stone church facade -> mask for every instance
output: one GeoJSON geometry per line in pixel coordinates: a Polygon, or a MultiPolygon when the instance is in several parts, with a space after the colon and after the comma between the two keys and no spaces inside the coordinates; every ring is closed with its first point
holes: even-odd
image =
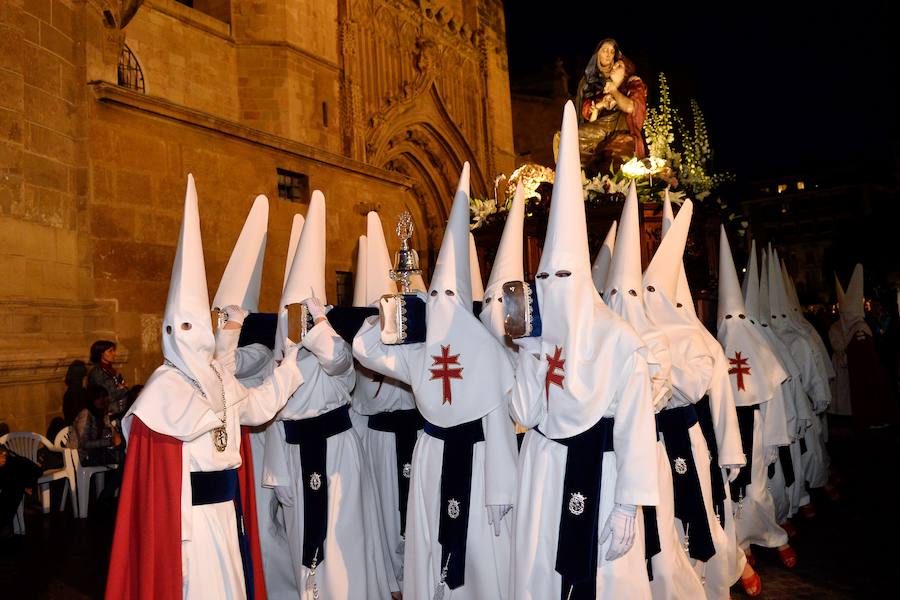
{"type": "MultiPolygon", "coordinates": [[[[112,339],[119,342],[121,369],[128,383],[142,383],[160,362],[159,330],[180,221],[187,172],[193,172],[198,186],[208,282],[212,296],[254,196],[264,192],[270,199],[269,232],[260,309],[276,310],[292,215],[305,212],[309,191],[321,188],[328,204],[327,287],[331,304],[345,299],[352,284],[356,239],[364,232],[366,211],[377,209],[390,230],[402,210],[411,210],[416,228],[414,240],[426,269],[433,263],[462,161],[471,162],[473,194],[486,195],[496,175],[513,171],[515,164],[502,2],[495,0],[5,0],[0,3],[0,324],[0,418],[14,430],[44,431],[50,419],[60,414],[66,369],[74,360],[85,360],[93,339],[112,339]]],[[[388,231],[390,250],[398,245],[388,231]]]]}

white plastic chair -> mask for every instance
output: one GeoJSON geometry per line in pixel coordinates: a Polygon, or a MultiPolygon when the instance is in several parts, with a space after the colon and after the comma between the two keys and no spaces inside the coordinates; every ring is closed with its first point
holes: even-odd
{"type": "Polygon", "coordinates": [[[63,468],[46,471],[39,481],[44,515],[50,512],[50,500],[49,485],[54,481],[61,480],[65,482],[62,498],[59,510],[64,510],[67,499],[71,498],[73,516],[77,518],[78,514],[76,499],[76,474],[72,460],[69,456],[73,450],[66,448],[71,429],[68,425],[55,436],[53,447],[49,449],[63,454],[63,468]]]}
{"type": "MultiPolygon", "coordinates": [[[[42,445],[52,449],[52,444],[43,436],[39,434],[30,432],[11,432],[0,437],[0,443],[16,454],[31,461],[38,465],[38,451],[42,445]]],[[[24,497],[19,505],[13,524],[14,533],[19,534],[25,534],[24,509],[24,497]]]]}
{"type": "Polygon", "coordinates": [[[77,507],[76,518],[86,518],[88,515],[91,481],[94,475],[97,475],[97,483],[95,491],[95,497],[100,495],[105,483],[105,472],[116,468],[116,465],[82,466],[80,462],[80,455],[77,448],[66,449],[76,480],[76,490],[78,509],[77,507]]]}

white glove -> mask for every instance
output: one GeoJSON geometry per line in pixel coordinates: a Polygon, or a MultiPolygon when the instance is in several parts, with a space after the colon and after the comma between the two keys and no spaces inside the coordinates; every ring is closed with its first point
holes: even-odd
{"type": "Polygon", "coordinates": [[[729,483],[734,481],[738,476],[742,467],[740,466],[726,466],[727,474],[727,480],[729,483]]]}
{"type": "Polygon", "coordinates": [[[300,346],[285,336],[284,343],[284,355],[281,362],[290,361],[296,361],[300,346]]]}
{"type": "Polygon", "coordinates": [[[226,314],[228,323],[234,323],[240,326],[242,325],[245,319],[249,314],[250,312],[236,305],[228,305],[222,311],[226,314]]]}
{"type": "Polygon", "coordinates": [[[766,446],[764,449],[764,455],[765,465],[773,464],[778,457],[778,446],[766,446]]]}
{"type": "Polygon", "coordinates": [[[320,317],[325,318],[326,313],[325,308],[321,301],[314,296],[313,296],[303,301],[313,319],[314,323],[318,321],[320,317]]]}
{"type": "Polygon", "coordinates": [[[275,486],[274,489],[275,495],[279,503],[283,506],[289,507],[293,506],[293,494],[291,488],[287,486],[275,486]]]}
{"type": "Polygon", "coordinates": [[[599,542],[602,546],[608,538],[613,537],[605,560],[612,561],[624,555],[633,546],[635,535],[635,524],[636,506],[616,503],[602,531],[599,542]]]}
{"type": "Polygon", "coordinates": [[[487,505],[489,522],[493,527],[495,537],[499,537],[501,532],[500,523],[505,515],[512,510],[512,505],[487,505]]]}
{"type": "Polygon", "coordinates": [[[527,352],[533,355],[539,355],[541,351],[541,343],[539,338],[535,337],[524,337],[512,339],[512,342],[523,351],[527,352]]]}

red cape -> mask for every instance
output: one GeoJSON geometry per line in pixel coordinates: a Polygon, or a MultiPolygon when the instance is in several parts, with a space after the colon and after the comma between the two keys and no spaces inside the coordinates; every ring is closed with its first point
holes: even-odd
{"type": "MultiPolygon", "coordinates": [[[[182,442],[173,437],[157,433],[149,428],[138,418],[134,417],[126,455],[110,561],[105,597],[135,600],[178,600],[182,598],[181,513],[182,442]]],[[[245,529],[249,537],[253,562],[255,598],[259,600],[266,600],[265,586],[258,535],[253,480],[252,459],[249,441],[244,431],[241,450],[243,464],[239,474],[245,529]]]]}

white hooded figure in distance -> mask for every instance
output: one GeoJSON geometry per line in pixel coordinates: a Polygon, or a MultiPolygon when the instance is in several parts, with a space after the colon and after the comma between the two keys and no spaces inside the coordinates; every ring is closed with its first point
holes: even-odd
{"type": "Polygon", "coordinates": [[[757,261],[755,240],[751,245],[750,256],[743,284],[746,311],[751,323],[767,341],[789,378],[782,383],[787,429],[791,442],[789,447],[781,446],[778,451],[779,455],[768,471],[769,483],[776,509],[776,519],[789,535],[793,534],[793,526],[788,521],[799,509],[801,505],[809,502],[801,459],[800,440],[814,417],[801,381],[799,365],[794,360],[789,350],[768,325],[768,278],[764,270],[761,279],[757,261]]]}
{"type": "Polygon", "coordinates": [[[349,414],[350,392],[356,380],[350,347],[332,328],[325,314],[325,199],[321,192],[314,191],[279,305],[279,330],[287,329],[287,305],[305,302],[314,324],[301,340],[302,348],[295,360],[306,382],[289,400],[274,424],[267,429],[266,454],[263,484],[273,488],[283,507],[294,575],[301,599],[311,600],[315,598],[366,600],[373,597],[386,598],[399,589],[386,562],[387,553],[380,523],[378,502],[374,500],[374,484],[364,458],[358,437],[352,429],[349,414]]]}
{"type": "MultiPolygon", "coordinates": [[[[640,255],[640,229],[636,188],[633,182],[627,194],[618,227],[608,275],[601,289],[608,290],[605,296],[606,304],[636,330],[649,349],[648,360],[652,381],[654,412],[659,413],[671,397],[671,359],[668,337],[648,319],[644,309],[640,255]]],[[[654,600],[703,597],[703,591],[700,579],[693,569],[681,539],[681,533],[676,527],[676,517],[672,467],[663,440],[657,440],[657,471],[661,501],[655,510],[649,507],[643,509],[645,526],[648,530],[646,554],[650,557],[651,590],[654,600]]],[[[699,495],[701,512],[704,518],[702,499],[699,495]]],[[[679,472],[678,477],[683,477],[687,474],[679,472]]]]}
{"type": "Polygon", "coordinates": [[[516,445],[513,426],[506,411],[513,382],[513,370],[506,350],[473,315],[469,250],[469,165],[464,164],[426,300],[426,339],[421,343],[386,345],[381,342],[378,317],[369,318],[354,339],[354,355],[363,366],[410,385],[426,425],[414,451],[407,513],[403,597],[418,599],[442,598],[461,599],[506,598],[510,555],[511,517],[503,518],[514,504],[516,485],[516,445]]]}
{"type": "MultiPolygon", "coordinates": [[[[424,425],[409,385],[358,364],[356,368],[356,383],[352,398],[353,412],[361,415],[359,433],[365,455],[372,470],[376,489],[380,500],[381,520],[385,531],[390,563],[398,583],[402,586],[405,530],[413,448],[424,425]]],[[[354,306],[376,306],[383,295],[397,293],[397,285],[390,279],[391,264],[381,222],[376,212],[369,212],[367,216],[367,235],[360,238],[360,258],[356,281],[354,306]]]]}
{"type": "MultiPolygon", "coordinates": [[[[790,348],[792,356],[800,368],[800,379],[815,415],[824,412],[830,402],[831,396],[830,383],[826,372],[817,358],[817,354],[813,344],[795,319],[791,318],[791,307],[776,251],[770,251],[767,256],[768,270],[770,325],[782,342],[790,348]]],[[[829,459],[825,446],[823,425],[818,416],[814,416],[811,420],[810,425],[802,432],[803,436],[801,458],[805,481],[810,488],[820,488],[827,485],[828,479],[829,459]]],[[[802,503],[801,510],[807,516],[815,516],[815,509],[808,500],[802,503]]]]}
{"type": "MultiPolygon", "coordinates": [[[[732,387],[729,378],[729,364],[722,347],[697,316],[682,258],[677,265],[669,267],[677,271],[678,280],[675,298],[675,306],[683,322],[691,326],[702,339],[714,362],[708,388],[703,398],[694,404],[701,430],[710,458],[709,481],[714,522],[721,527],[724,537],[711,525],[711,532],[716,551],[715,555],[707,561],[693,561],[695,569],[702,580],[706,597],[710,600],[727,600],[730,596],[730,588],[747,569],[749,577],[756,577],[738,544],[729,490],[727,483],[736,476],[746,461],[742,447],[732,387]]],[[[666,237],[675,219],[670,200],[666,194],[663,207],[662,236],[666,237]]],[[[701,445],[697,442],[692,444],[696,454],[701,445]]],[[[706,504],[706,484],[701,476],[706,504]]]]}
{"type": "Polygon", "coordinates": [[[730,373],[747,464],[731,484],[731,497],[736,504],[735,514],[738,543],[747,553],[751,544],[778,549],[783,562],[789,567],[796,563],[796,556],[788,544],[788,536],[777,523],[772,496],[768,489],[767,467],[777,458],[777,447],[790,445],[786,422],[782,384],[788,377],[766,341],[747,317],[729,245],[723,225],[720,234],[718,320],[718,338],[731,365],[730,373]]]}
{"type": "MultiPolygon", "coordinates": [[[[832,363],[835,373],[835,377],[832,387],[832,400],[827,410],[828,414],[838,416],[852,416],[852,411],[848,362],[846,351],[848,342],[842,321],[840,317],[831,324],[828,332],[829,340],[832,351],[832,363]]],[[[845,293],[836,273],[834,275],[835,282],[836,300],[839,307],[846,305],[845,293]]]]}
{"type": "Polygon", "coordinates": [[[106,597],[115,598],[173,597],[165,589],[146,595],[147,585],[134,586],[133,575],[145,581],[173,581],[172,573],[153,572],[151,566],[181,555],[178,591],[185,598],[244,598],[252,595],[253,586],[245,577],[236,508],[238,469],[241,465],[241,425],[258,425],[270,420],[304,379],[293,360],[298,349],[292,343],[285,346],[288,359],[259,386],[248,390],[214,356],[215,347],[202,246],[197,193],[192,175],[188,175],[184,213],[162,327],[163,364],[152,374],[142,393],[121,422],[126,438],[134,433],[127,460],[106,597]],[[149,506],[159,498],[134,497],[148,492],[140,487],[162,477],[175,477],[176,485],[165,489],[180,491],[179,547],[152,546],[155,556],[130,564],[117,564],[135,555],[121,545],[126,536],[132,540],[157,536],[171,524],[149,506]],[[148,430],[166,437],[180,446],[180,470],[169,467],[164,474],[153,469],[142,449],[148,430]],[[134,515],[134,503],[139,503],[138,523],[154,531],[137,534],[121,529],[134,515]]]}
{"type": "MultiPolygon", "coordinates": [[[[232,253],[213,301],[213,307],[218,310],[224,307],[229,316],[227,324],[216,333],[216,357],[247,388],[259,387],[276,366],[273,350],[260,343],[238,347],[240,332],[231,328],[235,320],[229,307],[237,306],[248,314],[257,313],[268,224],[268,202],[265,196],[258,196],[252,208],[232,253]]],[[[270,421],[257,427],[248,428],[252,457],[259,542],[261,551],[267,597],[271,600],[292,600],[298,596],[284,523],[283,509],[277,501],[274,490],[262,485],[264,466],[266,430],[273,423],[270,421]]],[[[304,221],[302,215],[294,214],[284,276],[286,280],[304,221]]],[[[276,342],[280,360],[283,356],[284,346],[276,342]]]]}
{"type": "Polygon", "coordinates": [[[574,107],[569,101],[564,109],[555,182],[553,188],[549,220],[536,282],[542,325],[541,338],[520,338],[516,382],[510,409],[513,419],[530,429],[521,447],[512,593],[517,600],[604,598],[651,598],[645,558],[644,529],[637,507],[658,505],[657,450],[647,349],[634,330],[604,304],[592,282],[574,107]]]}

